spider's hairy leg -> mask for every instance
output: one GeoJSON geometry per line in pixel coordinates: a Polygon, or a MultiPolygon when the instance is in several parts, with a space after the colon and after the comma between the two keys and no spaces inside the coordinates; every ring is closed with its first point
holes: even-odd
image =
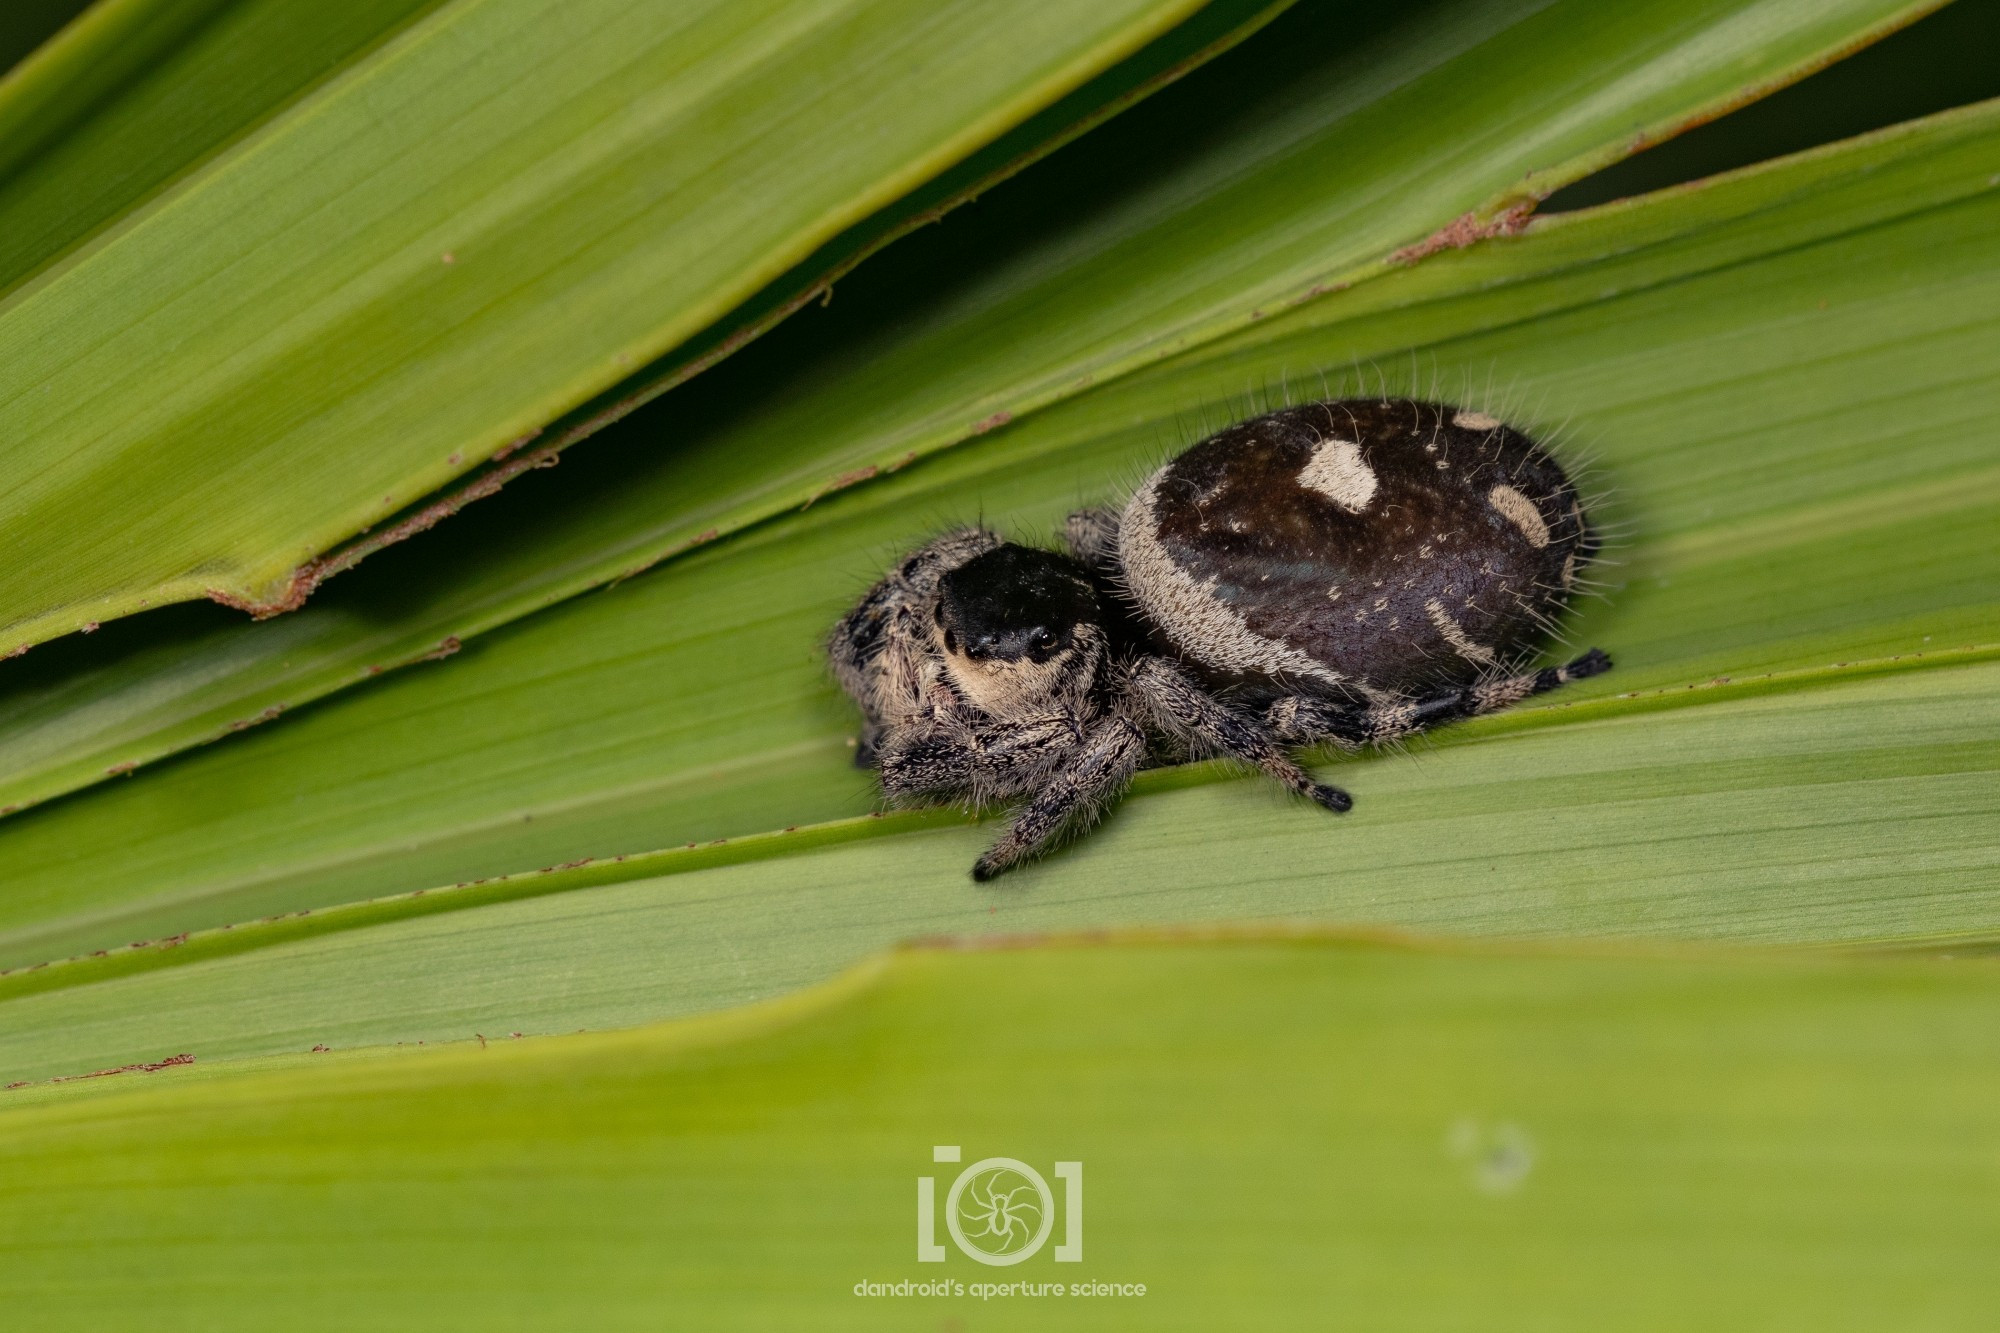
{"type": "Polygon", "coordinates": [[[1613,664],[1603,651],[1594,648],[1566,665],[1488,679],[1470,687],[1443,691],[1406,704],[1355,705],[1304,696],[1288,696],[1269,706],[1265,717],[1273,732],[1292,745],[1331,741],[1344,745],[1382,744],[1440,724],[1505,709],[1529,697],[1552,691],[1562,685],[1607,672],[1613,664]]]}
{"type": "Polygon", "coordinates": [[[1065,519],[1063,536],[1065,544],[1078,561],[1092,568],[1104,568],[1115,562],[1118,541],[1119,511],[1108,506],[1096,506],[1071,512],[1065,519]]]}
{"type": "Polygon", "coordinates": [[[955,719],[900,730],[881,749],[881,779],[885,794],[895,801],[917,801],[934,797],[958,798],[980,803],[1039,788],[1044,775],[1081,742],[1082,728],[1074,715],[1056,713],[1000,724],[977,726],[955,719]]]}
{"type": "Polygon", "coordinates": [[[939,725],[925,728],[910,728],[893,734],[879,752],[880,779],[884,793],[892,802],[907,803],[971,793],[979,748],[968,729],[961,726],[939,725]]]}
{"type": "Polygon", "coordinates": [[[1320,783],[1290,758],[1265,725],[1217,701],[1177,665],[1160,656],[1140,659],[1131,672],[1128,686],[1147,703],[1166,729],[1186,737],[1207,752],[1225,754],[1255,765],[1291,790],[1338,814],[1352,808],[1352,799],[1344,790],[1320,783]]]}
{"type": "Polygon", "coordinates": [[[1143,733],[1127,719],[1113,715],[1093,729],[1020,813],[1003,836],[975,862],[972,872],[974,880],[985,882],[1046,849],[1073,821],[1092,814],[1123,787],[1145,758],[1147,745],[1143,733]]]}

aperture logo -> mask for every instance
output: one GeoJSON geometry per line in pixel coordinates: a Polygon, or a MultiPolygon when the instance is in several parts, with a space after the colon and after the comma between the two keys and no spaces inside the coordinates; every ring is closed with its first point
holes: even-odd
{"type": "MultiPolygon", "coordinates": [[[[1083,1255],[1082,1162],[1055,1162],[1052,1173],[1063,1189],[1060,1209],[1048,1180],[1032,1165],[1011,1157],[988,1157],[965,1166],[947,1188],[943,1205],[945,1230],[961,1253],[983,1265],[1004,1266],[1021,1263],[1041,1251],[1061,1221],[1061,1236],[1052,1256],[1057,1263],[1081,1262],[1083,1255]]],[[[947,1252],[938,1235],[938,1176],[919,1176],[917,1204],[918,1262],[944,1263],[947,1252]]],[[[934,1163],[960,1163],[961,1147],[941,1144],[933,1149],[934,1163]]]]}

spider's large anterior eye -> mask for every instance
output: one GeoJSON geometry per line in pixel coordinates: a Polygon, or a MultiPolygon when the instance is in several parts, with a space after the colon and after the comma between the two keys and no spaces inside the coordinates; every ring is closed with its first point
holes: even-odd
{"type": "Polygon", "coordinates": [[[1046,628],[1038,628],[1032,633],[1031,642],[1035,648],[1047,650],[1054,647],[1057,641],[1057,637],[1054,632],[1046,628]]]}
{"type": "Polygon", "coordinates": [[[947,628],[943,632],[943,643],[948,652],[957,652],[958,648],[957,636],[951,629],[947,628]]]}

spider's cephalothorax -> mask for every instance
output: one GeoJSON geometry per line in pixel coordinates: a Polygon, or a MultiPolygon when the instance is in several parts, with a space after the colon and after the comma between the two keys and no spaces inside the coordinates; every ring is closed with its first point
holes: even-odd
{"type": "Polygon", "coordinates": [[[1069,516],[1064,554],[1008,543],[983,527],[954,530],[912,553],[837,626],[829,649],[838,678],[866,715],[858,762],[876,766],[892,799],[1028,800],[1010,829],[973,867],[985,880],[1044,849],[1067,828],[1096,814],[1142,764],[1213,753],[1241,759],[1335,812],[1350,808],[1346,793],[1317,782],[1286,754],[1286,747],[1327,742],[1350,747],[1390,740],[1443,722],[1501,708],[1611,665],[1596,649],[1560,668],[1521,669],[1547,642],[1597,544],[1569,477],[1535,442],[1490,416],[1442,404],[1382,398],[1304,404],[1238,423],[1198,443],[1153,474],[1122,510],[1088,509],[1069,516]]]}

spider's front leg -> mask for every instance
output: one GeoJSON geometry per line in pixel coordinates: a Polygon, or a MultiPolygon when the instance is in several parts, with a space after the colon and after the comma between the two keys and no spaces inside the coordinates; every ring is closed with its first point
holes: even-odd
{"type": "Polygon", "coordinates": [[[1190,739],[1203,752],[1230,756],[1254,765],[1295,793],[1305,796],[1334,813],[1346,812],[1352,805],[1352,797],[1339,788],[1320,783],[1289,757],[1265,724],[1235,711],[1209,695],[1181,667],[1161,657],[1146,657],[1133,667],[1129,686],[1147,702],[1164,727],[1190,739]]]}
{"type": "Polygon", "coordinates": [[[1291,744],[1311,744],[1330,740],[1348,746],[1385,743],[1444,723],[1501,710],[1570,682],[1598,675],[1612,668],[1611,660],[1596,647],[1567,665],[1490,679],[1466,688],[1443,691],[1409,703],[1356,705],[1296,695],[1273,702],[1265,716],[1272,731],[1291,744]]]}
{"type": "Polygon", "coordinates": [[[908,802],[936,799],[966,799],[978,805],[1039,788],[1042,777],[1078,745],[1084,733],[1076,717],[1058,713],[1004,724],[975,725],[958,718],[946,718],[933,725],[906,729],[884,747],[879,758],[884,792],[893,801],[908,802]]]}
{"type": "Polygon", "coordinates": [[[1139,728],[1123,717],[1113,715],[1089,732],[1080,748],[1068,748],[1061,764],[1048,778],[1038,794],[1023,808],[1005,834],[973,864],[972,877],[985,882],[1045,850],[1070,824],[1093,815],[1128,782],[1146,756],[1146,738],[1139,728]]]}

